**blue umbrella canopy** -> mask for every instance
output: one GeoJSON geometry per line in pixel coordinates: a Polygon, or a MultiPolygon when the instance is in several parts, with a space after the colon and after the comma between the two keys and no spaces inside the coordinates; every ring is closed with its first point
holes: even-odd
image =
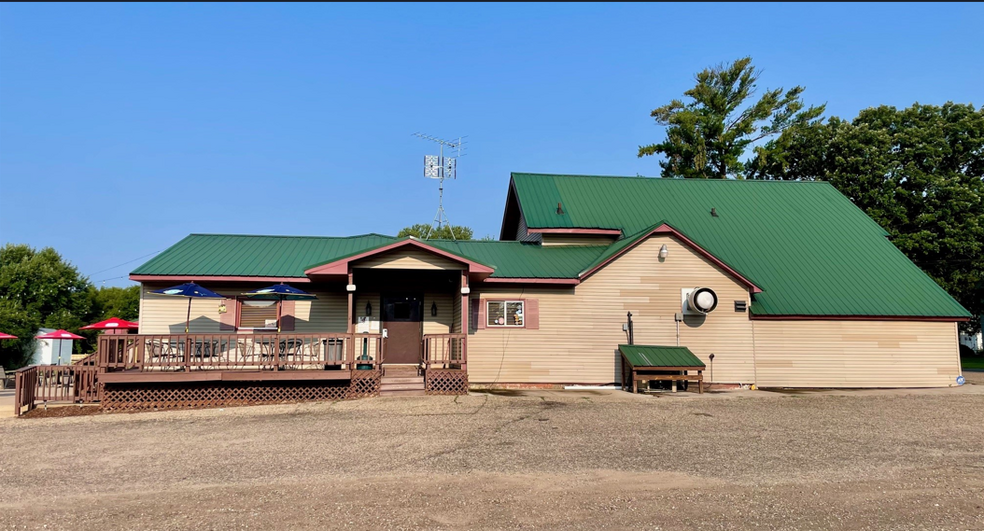
{"type": "Polygon", "coordinates": [[[278,300],[277,317],[277,332],[281,333],[281,317],[283,301],[288,300],[308,300],[316,298],[315,295],[282,283],[242,293],[247,297],[264,300],[278,300]]]}
{"type": "Polygon", "coordinates": [[[276,300],[307,300],[316,298],[315,295],[282,283],[242,293],[244,295],[253,298],[259,299],[276,300]]]}
{"type": "Polygon", "coordinates": [[[200,286],[193,282],[189,282],[181,285],[152,291],[152,293],[171,296],[176,296],[194,298],[225,298],[224,296],[200,286]]]}
{"type": "Polygon", "coordinates": [[[191,301],[195,298],[225,298],[224,296],[211,291],[192,282],[176,286],[152,291],[152,293],[168,296],[184,297],[188,298],[188,307],[185,333],[189,333],[190,323],[191,301]]]}

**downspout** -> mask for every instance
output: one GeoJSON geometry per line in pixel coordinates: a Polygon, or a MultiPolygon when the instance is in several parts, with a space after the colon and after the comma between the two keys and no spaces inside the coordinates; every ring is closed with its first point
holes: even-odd
{"type": "Polygon", "coordinates": [[[632,313],[628,311],[627,316],[628,340],[628,345],[634,345],[634,333],[632,317],[632,313]]]}

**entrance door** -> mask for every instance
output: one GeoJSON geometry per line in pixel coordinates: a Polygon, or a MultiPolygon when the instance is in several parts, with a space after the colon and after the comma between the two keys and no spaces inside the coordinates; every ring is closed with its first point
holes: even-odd
{"type": "Polygon", "coordinates": [[[388,336],[386,346],[384,362],[398,364],[415,364],[420,362],[421,356],[422,312],[422,296],[416,295],[402,295],[391,294],[382,296],[382,326],[387,330],[388,336]]]}

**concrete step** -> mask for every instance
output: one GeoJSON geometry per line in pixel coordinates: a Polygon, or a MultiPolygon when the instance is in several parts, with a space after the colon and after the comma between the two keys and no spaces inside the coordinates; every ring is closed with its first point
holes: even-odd
{"type": "Polygon", "coordinates": [[[384,383],[380,385],[380,391],[401,390],[423,390],[425,387],[423,382],[416,382],[412,383],[384,383]]]}
{"type": "Polygon", "coordinates": [[[422,389],[402,390],[384,390],[380,389],[380,397],[396,397],[419,396],[426,396],[426,392],[422,389]]]}
{"type": "Polygon", "coordinates": [[[393,384],[416,383],[423,383],[424,380],[422,376],[405,377],[401,377],[383,376],[381,379],[381,384],[393,384]]]}

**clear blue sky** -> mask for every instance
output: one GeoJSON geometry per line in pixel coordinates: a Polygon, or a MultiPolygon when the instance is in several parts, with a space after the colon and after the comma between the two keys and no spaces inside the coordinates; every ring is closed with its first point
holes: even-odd
{"type": "Polygon", "coordinates": [[[636,159],[637,147],[663,137],[647,114],[692,86],[695,71],[749,54],[764,71],[759,87],[805,85],[807,103],[828,103],[828,114],[849,118],[870,105],[959,102],[984,104],[984,6],[968,4],[688,5],[446,5],[4,4],[0,6],[0,241],[54,247],[98,284],[127,285],[122,277],[142,261],[104,270],[163,249],[192,232],[312,235],[392,234],[406,224],[431,221],[436,210],[436,183],[422,178],[422,158],[437,147],[411,136],[415,130],[446,137],[468,134],[469,152],[459,163],[460,180],[447,185],[446,204],[451,221],[497,237],[510,171],[624,175],[659,175],[656,158],[636,159]]]}

